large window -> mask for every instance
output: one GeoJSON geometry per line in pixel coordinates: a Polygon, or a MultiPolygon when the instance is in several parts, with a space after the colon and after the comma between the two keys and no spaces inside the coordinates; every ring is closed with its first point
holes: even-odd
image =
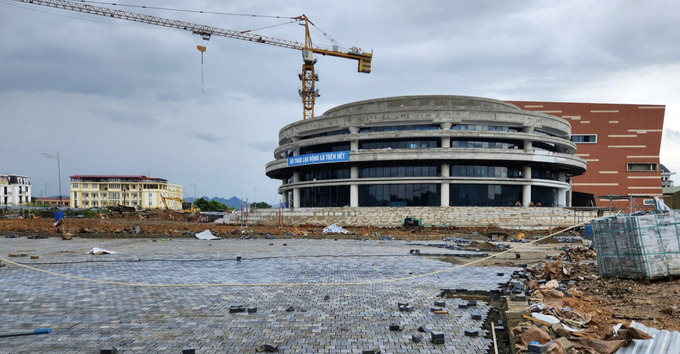
{"type": "Polygon", "coordinates": [[[316,145],[303,147],[300,148],[300,155],[315,153],[331,152],[342,151],[346,151],[350,150],[350,142],[340,142],[342,143],[337,143],[316,145]]]}
{"type": "Polygon", "coordinates": [[[320,137],[330,136],[343,135],[350,134],[350,133],[349,129],[342,129],[344,130],[339,130],[320,133],[310,135],[301,137],[300,139],[302,140],[315,138],[320,137]]]}
{"type": "Polygon", "coordinates": [[[450,184],[450,195],[449,206],[478,206],[482,207],[489,206],[514,206],[516,202],[522,200],[522,186],[516,185],[473,184],[450,184]]]}
{"type": "Polygon", "coordinates": [[[658,171],[658,164],[656,163],[627,163],[627,171],[651,172],[658,171]]]}
{"type": "Polygon", "coordinates": [[[439,125],[400,125],[398,126],[389,126],[369,127],[361,128],[360,133],[380,132],[393,131],[419,130],[435,130],[439,129],[439,125]]]}
{"type": "Polygon", "coordinates": [[[388,148],[395,149],[404,149],[427,148],[436,148],[441,146],[441,139],[436,138],[434,139],[405,139],[383,140],[377,140],[359,141],[359,149],[384,149],[388,148]]]}
{"type": "Polygon", "coordinates": [[[553,143],[539,142],[533,142],[532,147],[536,150],[540,150],[552,152],[559,152],[559,149],[553,143]]]}
{"type": "Polygon", "coordinates": [[[322,187],[300,188],[300,207],[342,207],[350,205],[350,193],[349,186],[326,186],[322,187]]]}
{"type": "Polygon", "coordinates": [[[523,171],[521,167],[486,166],[482,165],[450,165],[450,177],[482,177],[505,178],[523,178],[523,171]]]}
{"type": "Polygon", "coordinates": [[[556,202],[556,199],[558,191],[556,188],[537,186],[531,186],[531,194],[532,198],[531,202],[535,205],[546,206],[554,206],[556,202]]]}
{"type": "Polygon", "coordinates": [[[435,166],[419,166],[385,166],[365,167],[359,168],[358,172],[359,178],[380,178],[403,177],[436,177],[441,175],[439,165],[435,166]]]}
{"type": "Polygon", "coordinates": [[[350,168],[337,168],[335,169],[326,169],[316,170],[300,171],[300,181],[330,180],[331,179],[346,179],[350,177],[350,168]]]}
{"type": "Polygon", "coordinates": [[[483,141],[461,140],[451,140],[451,147],[456,148],[474,148],[497,149],[523,149],[523,142],[493,141],[483,141]]]}
{"type": "Polygon", "coordinates": [[[554,171],[541,169],[534,167],[531,172],[532,172],[532,179],[538,179],[555,180],[559,180],[559,173],[554,171]]]}
{"type": "Polygon", "coordinates": [[[384,206],[440,206],[440,193],[441,189],[439,184],[377,184],[375,185],[359,185],[359,206],[367,207],[384,206]]]}
{"type": "Polygon", "coordinates": [[[458,124],[452,126],[450,130],[465,130],[488,131],[512,132],[521,132],[522,128],[505,126],[494,125],[472,124],[458,124]]]}

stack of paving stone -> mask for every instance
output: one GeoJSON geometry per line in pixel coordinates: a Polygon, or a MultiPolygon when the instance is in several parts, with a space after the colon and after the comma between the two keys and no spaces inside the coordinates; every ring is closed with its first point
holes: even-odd
{"type": "Polygon", "coordinates": [[[593,222],[594,240],[600,274],[604,276],[626,277],[644,279],[652,279],[680,275],[680,215],[678,209],[664,212],[626,214],[598,219],[593,222]]]}

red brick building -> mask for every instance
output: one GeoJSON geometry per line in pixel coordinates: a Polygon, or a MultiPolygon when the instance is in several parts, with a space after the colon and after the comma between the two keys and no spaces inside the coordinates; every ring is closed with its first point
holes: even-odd
{"type": "MultiPolygon", "coordinates": [[[[596,197],[606,195],[617,195],[662,196],[662,188],[659,157],[665,109],[662,105],[581,103],[509,101],[523,109],[546,113],[567,119],[572,125],[572,139],[577,145],[576,155],[587,161],[587,169],[585,174],[572,178],[572,192],[588,193],[595,196],[596,206],[609,207],[610,199],[596,197]]],[[[640,207],[651,202],[649,197],[635,198],[635,203],[640,207]]],[[[623,207],[629,203],[624,200],[612,201],[613,206],[623,207]]]]}

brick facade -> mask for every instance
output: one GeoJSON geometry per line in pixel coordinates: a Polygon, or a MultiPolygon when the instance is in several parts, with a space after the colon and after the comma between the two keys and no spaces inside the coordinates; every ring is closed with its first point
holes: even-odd
{"type": "MultiPolygon", "coordinates": [[[[572,126],[572,136],[596,136],[596,142],[578,142],[576,155],[586,160],[587,164],[586,173],[573,178],[572,191],[577,192],[589,193],[595,196],[608,195],[629,195],[662,196],[662,191],[659,155],[664,120],[665,106],[659,105],[581,103],[510,101],[521,108],[554,115],[568,120],[572,126]],[[650,167],[647,171],[639,170],[650,167]]],[[[597,206],[609,207],[609,200],[605,198],[595,198],[597,206]]],[[[629,202],[621,200],[612,202],[613,206],[622,207],[629,202]]],[[[634,200],[638,206],[643,206],[647,198],[638,198],[634,200]]]]}

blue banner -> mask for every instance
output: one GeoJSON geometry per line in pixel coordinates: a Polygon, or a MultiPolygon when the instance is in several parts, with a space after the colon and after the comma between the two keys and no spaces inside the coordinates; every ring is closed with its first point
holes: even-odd
{"type": "Polygon", "coordinates": [[[328,152],[308,154],[290,157],[288,157],[288,166],[295,166],[311,164],[322,163],[329,163],[349,161],[349,151],[339,151],[335,152],[328,152]]]}

